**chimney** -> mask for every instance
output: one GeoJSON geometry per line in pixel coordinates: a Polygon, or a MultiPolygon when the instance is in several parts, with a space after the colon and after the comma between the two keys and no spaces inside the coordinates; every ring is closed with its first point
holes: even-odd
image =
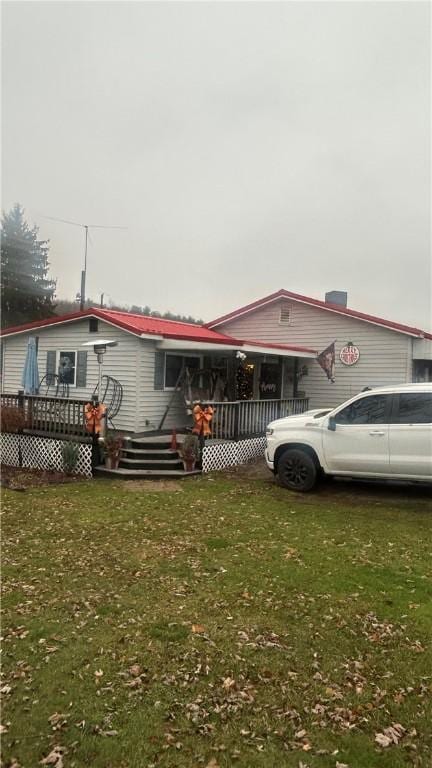
{"type": "Polygon", "coordinates": [[[325,303],[340,305],[340,306],[347,307],[347,291],[337,291],[335,290],[333,291],[326,292],[325,297],[325,303]]]}

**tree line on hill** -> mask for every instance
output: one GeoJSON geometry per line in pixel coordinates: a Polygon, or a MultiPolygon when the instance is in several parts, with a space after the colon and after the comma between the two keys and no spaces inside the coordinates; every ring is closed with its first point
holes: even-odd
{"type": "MultiPolygon", "coordinates": [[[[193,316],[187,315],[176,314],[169,311],[162,313],[156,310],[152,310],[148,305],[144,306],[119,304],[110,300],[107,304],[104,303],[103,308],[111,310],[120,311],[158,318],[197,324],[202,324],[205,322],[201,319],[195,319],[193,316]]],[[[79,303],[73,300],[61,299],[57,299],[55,307],[55,315],[62,315],[78,311],[79,307],[79,303]]],[[[90,298],[85,303],[85,309],[92,307],[101,307],[100,301],[90,298]]]]}
{"type": "MultiPolygon", "coordinates": [[[[31,226],[26,222],[23,208],[18,203],[8,212],[3,212],[1,226],[1,328],[5,328],[78,311],[79,305],[75,301],[55,298],[56,281],[49,277],[49,241],[38,239],[39,230],[37,226],[31,226]]],[[[160,318],[202,324],[203,320],[170,312],[161,313],[146,306],[116,304],[110,301],[107,308],[160,318]]],[[[89,299],[86,303],[86,308],[99,305],[99,302],[89,299]]]]}

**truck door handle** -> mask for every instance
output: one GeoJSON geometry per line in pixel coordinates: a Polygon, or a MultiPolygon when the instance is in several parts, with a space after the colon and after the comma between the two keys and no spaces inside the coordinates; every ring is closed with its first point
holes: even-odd
{"type": "Polygon", "coordinates": [[[372,436],[384,436],[386,432],[382,431],[375,430],[368,433],[372,436]]]}

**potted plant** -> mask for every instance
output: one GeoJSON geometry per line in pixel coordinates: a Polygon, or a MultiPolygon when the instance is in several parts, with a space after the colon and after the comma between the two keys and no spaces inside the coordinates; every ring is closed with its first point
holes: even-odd
{"type": "Polygon", "coordinates": [[[184,468],[186,472],[191,472],[194,470],[196,463],[199,460],[200,454],[199,438],[194,434],[190,434],[185,437],[179,449],[179,453],[183,461],[184,468]]]}
{"type": "Polygon", "coordinates": [[[73,474],[75,471],[78,463],[80,447],[78,443],[68,442],[63,445],[62,449],[63,467],[66,474],[73,474]]]}
{"type": "Polygon", "coordinates": [[[120,455],[123,444],[123,436],[114,431],[112,431],[107,433],[102,444],[105,458],[106,467],[110,469],[117,469],[119,464],[120,455]]]}

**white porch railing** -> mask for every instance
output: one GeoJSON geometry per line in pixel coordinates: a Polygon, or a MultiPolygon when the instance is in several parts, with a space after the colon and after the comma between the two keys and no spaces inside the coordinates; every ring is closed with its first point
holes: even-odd
{"type": "Polygon", "coordinates": [[[215,411],[211,426],[213,439],[231,439],[236,440],[249,436],[264,435],[267,425],[273,420],[291,415],[305,412],[308,408],[308,398],[289,398],[276,400],[250,400],[213,403],[212,405],[215,411]]]}

